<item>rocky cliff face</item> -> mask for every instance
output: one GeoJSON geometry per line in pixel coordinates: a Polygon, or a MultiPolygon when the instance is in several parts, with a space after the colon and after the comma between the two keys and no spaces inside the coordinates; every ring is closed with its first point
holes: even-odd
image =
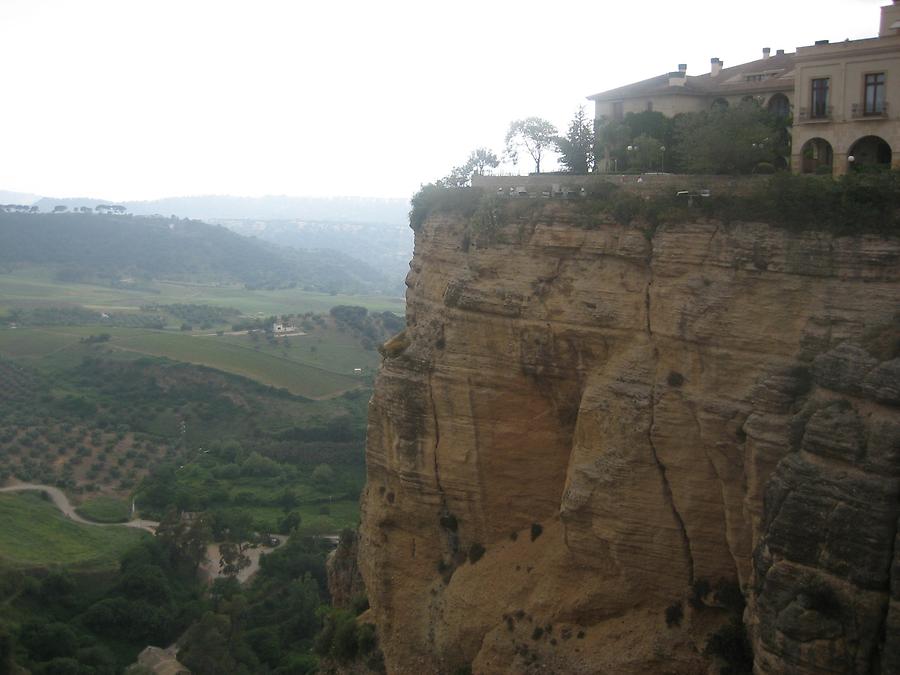
{"type": "Polygon", "coordinates": [[[408,331],[387,344],[370,411],[360,564],[390,673],[450,672],[469,664],[476,673],[532,672],[587,673],[705,672],[722,659],[741,666],[745,625],[758,673],[900,672],[900,548],[897,544],[900,485],[900,365],[897,352],[900,291],[900,241],[869,236],[839,238],[818,232],[794,233],[760,224],[697,222],[647,229],[598,221],[586,228],[563,203],[479,237],[462,215],[433,215],[418,232],[408,280],[408,331]]]}

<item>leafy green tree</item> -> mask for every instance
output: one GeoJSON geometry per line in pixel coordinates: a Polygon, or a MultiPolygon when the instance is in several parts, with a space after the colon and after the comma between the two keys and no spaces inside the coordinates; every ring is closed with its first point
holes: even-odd
{"type": "Polygon", "coordinates": [[[660,170],[662,163],[662,155],[664,146],[661,141],[647,134],[643,134],[633,139],[629,149],[629,167],[643,171],[654,170],[660,170]]]}
{"type": "Polygon", "coordinates": [[[513,163],[517,163],[519,151],[523,149],[531,156],[535,163],[536,173],[540,173],[541,162],[546,150],[552,147],[558,132],[555,126],[548,121],[537,117],[529,117],[524,119],[512,121],[505,137],[506,151],[507,155],[513,163]]]}
{"type": "Polygon", "coordinates": [[[250,566],[251,562],[239,543],[231,542],[224,542],[219,547],[220,556],[219,567],[221,573],[226,576],[233,577],[237,576],[242,570],[250,566]]]}
{"type": "Polygon", "coordinates": [[[465,166],[474,174],[482,176],[487,168],[496,168],[499,164],[499,160],[495,153],[489,149],[482,147],[473,150],[465,166]]]}
{"type": "Polygon", "coordinates": [[[253,476],[276,476],[282,474],[282,467],[278,462],[263,456],[257,452],[253,452],[242,464],[241,470],[244,475],[253,476]]]}
{"type": "Polygon", "coordinates": [[[166,552],[172,567],[194,570],[206,559],[206,549],[213,536],[205,514],[197,514],[190,522],[182,518],[175,508],[170,508],[160,522],[155,535],[166,552]]]}
{"type": "Polygon", "coordinates": [[[315,467],[312,473],[312,479],[317,483],[330,483],[334,478],[334,471],[331,466],[323,462],[315,467]]]}
{"type": "Polygon", "coordinates": [[[207,612],[200,620],[188,629],[183,638],[177,656],[178,660],[193,672],[208,675],[228,675],[248,672],[247,667],[239,663],[232,652],[231,626],[228,616],[207,612]]]}
{"type": "Polygon", "coordinates": [[[56,658],[68,657],[73,655],[78,645],[78,639],[75,633],[68,625],[58,622],[34,622],[23,626],[20,637],[21,642],[25,646],[34,661],[44,661],[56,658]]]}
{"type": "Polygon", "coordinates": [[[626,148],[629,144],[631,139],[631,128],[623,122],[611,120],[604,120],[597,130],[597,143],[595,152],[602,153],[604,167],[606,171],[612,172],[624,170],[627,164],[627,155],[626,148]]]}
{"type": "Polygon", "coordinates": [[[643,111],[636,113],[628,113],[624,119],[624,124],[628,127],[631,143],[639,136],[644,135],[654,138],[665,144],[672,144],[673,118],[669,118],[657,111],[643,111]]]}
{"type": "Polygon", "coordinates": [[[693,173],[724,174],[751,173],[760,162],[772,162],[776,156],[784,154],[783,136],[779,131],[780,124],[772,115],[754,103],[745,103],[737,106],[680,116],[676,123],[674,151],[686,170],[693,173]]]}
{"type": "Polygon", "coordinates": [[[437,186],[458,188],[469,186],[473,175],[483,175],[487,168],[496,168],[499,164],[499,160],[495,153],[489,149],[481,147],[471,152],[467,161],[461,166],[454,167],[448,175],[438,180],[437,186]]]}
{"type": "Polygon", "coordinates": [[[289,534],[298,528],[302,522],[302,519],[299,513],[292,511],[284,516],[278,523],[278,531],[282,534],[289,534]]]}
{"type": "Polygon", "coordinates": [[[566,136],[555,138],[555,143],[560,156],[560,163],[569,171],[580,174],[586,174],[592,170],[594,163],[594,155],[595,137],[592,120],[587,119],[584,107],[580,106],[571,120],[566,136]]]}

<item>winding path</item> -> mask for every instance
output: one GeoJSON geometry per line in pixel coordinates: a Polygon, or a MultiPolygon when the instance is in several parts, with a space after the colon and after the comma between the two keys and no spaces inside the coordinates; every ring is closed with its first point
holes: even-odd
{"type": "Polygon", "coordinates": [[[0,492],[41,491],[48,494],[56,507],[69,519],[74,522],[89,525],[108,527],[130,527],[145,530],[154,534],[159,522],[150,520],[136,519],[122,523],[101,523],[83,518],[77,512],[65,494],[57,487],[46,485],[26,483],[16,483],[9,486],[0,488],[0,492]]]}
{"type": "MultiPolygon", "coordinates": [[[[60,489],[53,486],[18,482],[6,487],[0,487],[0,492],[42,491],[48,494],[54,504],[68,519],[81,524],[105,527],[128,527],[142,529],[154,534],[159,523],[151,520],[137,519],[122,523],[101,523],[86,519],[79,515],[67,497],[60,489]]],[[[218,569],[219,551],[219,543],[210,543],[207,548],[207,559],[200,567],[199,571],[202,579],[209,583],[214,579],[223,576],[218,569]]],[[[237,578],[240,583],[245,583],[258,571],[261,555],[271,551],[273,547],[259,547],[248,549],[244,552],[250,560],[250,565],[238,574],[237,578]]],[[[280,535],[272,535],[282,543],[286,541],[287,537],[280,535]]]]}

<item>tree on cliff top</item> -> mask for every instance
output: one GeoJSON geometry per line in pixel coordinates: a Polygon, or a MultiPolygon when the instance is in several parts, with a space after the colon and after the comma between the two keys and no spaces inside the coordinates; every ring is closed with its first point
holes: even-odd
{"type": "Polygon", "coordinates": [[[536,117],[530,117],[520,120],[516,120],[511,123],[505,139],[507,155],[513,163],[517,162],[519,149],[520,151],[523,147],[536,163],[536,173],[540,173],[540,166],[544,151],[553,145],[558,133],[556,127],[546,120],[536,117]]]}
{"type": "Polygon", "coordinates": [[[555,138],[555,144],[561,156],[559,161],[568,171],[580,174],[586,174],[592,169],[594,162],[594,153],[595,137],[593,125],[586,117],[584,106],[580,106],[571,120],[567,135],[555,138]]]}
{"type": "Polygon", "coordinates": [[[439,180],[438,183],[444,187],[465,187],[469,185],[473,175],[484,175],[486,168],[496,168],[499,164],[499,160],[495,153],[489,149],[480,147],[470,153],[469,157],[465,164],[453,168],[449,175],[439,180]]]}

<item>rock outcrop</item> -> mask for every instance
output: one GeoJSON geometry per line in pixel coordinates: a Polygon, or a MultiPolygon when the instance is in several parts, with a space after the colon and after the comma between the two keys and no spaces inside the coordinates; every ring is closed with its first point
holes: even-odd
{"type": "Polygon", "coordinates": [[[900,507],[900,360],[896,349],[900,300],[900,240],[873,236],[840,237],[747,223],[692,222],[656,228],[579,220],[565,203],[519,218],[486,235],[459,213],[432,215],[416,234],[415,254],[408,279],[407,332],[388,344],[370,409],[359,562],[390,673],[449,673],[469,665],[475,673],[535,672],[588,673],[703,673],[720,659],[738,664],[752,657],[757,673],[897,672],[900,661],[900,507]],[[745,626],[754,656],[742,646],[745,626]]]}
{"type": "Polygon", "coordinates": [[[326,579],[332,606],[343,609],[364,609],[353,606],[361,599],[365,600],[365,589],[358,565],[358,539],[355,533],[345,529],[341,534],[337,547],[329,554],[326,560],[326,579]]]}

